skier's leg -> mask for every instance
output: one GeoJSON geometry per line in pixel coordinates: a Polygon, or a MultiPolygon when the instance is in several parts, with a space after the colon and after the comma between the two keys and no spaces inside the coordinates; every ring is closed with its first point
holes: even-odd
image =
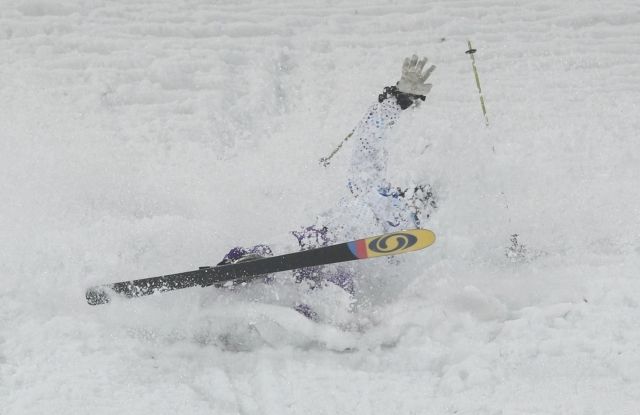
{"type": "MultiPolygon", "coordinates": [[[[310,281],[313,289],[325,282],[330,282],[339,286],[352,295],[354,289],[353,274],[348,266],[322,266],[320,267],[311,267],[294,270],[293,274],[297,282],[310,281]]],[[[335,237],[328,227],[320,224],[303,228],[299,231],[291,231],[297,240],[301,250],[311,249],[325,246],[337,242],[335,237]]]]}
{"type": "Polygon", "coordinates": [[[347,266],[336,266],[337,269],[325,276],[326,281],[330,282],[338,286],[350,294],[353,295],[355,291],[353,270],[347,266]]]}

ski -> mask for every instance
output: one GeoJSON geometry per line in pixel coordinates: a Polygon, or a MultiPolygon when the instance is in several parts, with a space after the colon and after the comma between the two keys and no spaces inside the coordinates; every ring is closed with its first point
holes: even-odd
{"type": "Polygon", "coordinates": [[[120,282],[92,287],[86,291],[86,298],[89,305],[108,304],[113,294],[128,298],[133,298],[191,287],[223,286],[230,283],[234,284],[248,281],[262,275],[308,267],[318,266],[348,261],[401,254],[426,248],[435,242],[435,235],[432,231],[424,229],[415,229],[400,231],[329,246],[270,257],[265,257],[212,267],[208,266],[201,267],[197,270],[167,275],[120,282]]]}

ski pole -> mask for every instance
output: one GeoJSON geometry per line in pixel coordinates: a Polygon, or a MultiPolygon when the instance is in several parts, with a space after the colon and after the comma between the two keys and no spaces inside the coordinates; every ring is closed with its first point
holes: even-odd
{"type": "Polygon", "coordinates": [[[335,155],[354,133],[355,129],[354,128],[347,136],[343,138],[339,145],[333,150],[329,156],[325,157],[323,157],[319,160],[321,164],[325,167],[327,167],[330,163],[331,158],[335,155]]]}
{"type": "Polygon", "coordinates": [[[485,119],[485,123],[488,127],[489,122],[486,109],[484,100],[480,84],[479,76],[478,74],[474,57],[474,53],[476,52],[476,49],[473,49],[470,40],[468,40],[468,45],[469,49],[465,53],[470,55],[472,63],[472,66],[479,95],[482,111],[485,119]]]}
{"type": "MultiPolygon", "coordinates": [[[[526,261],[528,257],[528,252],[527,247],[518,240],[519,234],[516,233],[512,234],[510,239],[511,245],[505,249],[505,256],[512,261],[526,261]]],[[[476,66],[474,56],[476,49],[473,49],[470,41],[468,39],[468,45],[469,49],[465,52],[470,55],[476,83],[480,99],[481,106],[485,121],[486,126],[488,126],[489,122],[486,110],[484,99],[481,88],[479,77],[476,66]]],[[[507,211],[508,222],[511,223],[511,216],[509,212],[509,202],[504,191],[499,192],[503,196],[505,203],[505,208],[507,211]]],[[[492,144],[493,153],[495,154],[495,148],[492,144]]]]}

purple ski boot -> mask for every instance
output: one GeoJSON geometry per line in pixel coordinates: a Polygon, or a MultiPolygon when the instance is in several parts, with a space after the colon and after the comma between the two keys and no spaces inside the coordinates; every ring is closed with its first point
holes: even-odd
{"type": "Polygon", "coordinates": [[[260,244],[252,247],[244,248],[246,247],[235,247],[231,249],[217,265],[225,265],[235,263],[248,261],[261,258],[273,256],[271,248],[267,245],[260,244]]]}
{"type": "MultiPolygon", "coordinates": [[[[274,256],[271,249],[268,245],[260,244],[250,247],[235,247],[231,249],[217,265],[226,265],[236,263],[249,261],[266,257],[274,256]]],[[[269,274],[262,276],[262,282],[269,283],[273,281],[273,277],[269,274]]]]}

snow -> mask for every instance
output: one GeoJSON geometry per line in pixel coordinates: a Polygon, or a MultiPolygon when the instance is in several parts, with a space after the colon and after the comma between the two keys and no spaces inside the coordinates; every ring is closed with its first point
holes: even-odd
{"type": "Polygon", "coordinates": [[[82,0],[3,0],[0,9],[0,195],[0,414],[334,414],[474,414],[637,413],[640,402],[640,278],[640,156],[637,134],[640,129],[640,58],[634,49],[640,36],[640,7],[636,1],[447,1],[238,1],[234,2],[82,0]],[[348,143],[327,170],[318,164],[348,133],[383,87],[397,81],[402,58],[413,53],[425,54],[439,67],[432,76],[433,90],[421,108],[406,113],[392,136],[390,178],[394,183],[429,182],[439,194],[439,209],[426,225],[439,236],[435,245],[392,264],[381,258],[358,264],[358,293],[353,300],[336,287],[310,291],[281,274],[272,285],[258,283],[234,290],[195,289],[95,307],[86,305],[84,289],[95,284],[182,271],[217,262],[232,245],[267,242],[283,253],[296,242],[287,232],[310,223],[347,192],[344,182],[350,147],[348,143]],[[485,127],[467,50],[467,38],[473,43],[491,125],[485,127]],[[290,308],[298,300],[316,307],[323,321],[313,324],[290,308]],[[505,254],[515,233],[526,250],[510,259],[505,254]]]}

